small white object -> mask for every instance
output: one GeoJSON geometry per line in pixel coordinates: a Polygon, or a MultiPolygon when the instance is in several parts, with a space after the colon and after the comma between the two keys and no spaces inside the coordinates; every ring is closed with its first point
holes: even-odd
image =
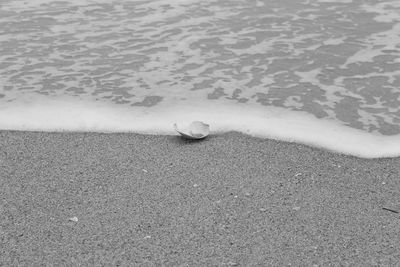
{"type": "Polygon", "coordinates": [[[76,217],[72,217],[70,218],[69,219],[69,220],[74,222],[78,222],[78,218],[76,217]]]}
{"type": "Polygon", "coordinates": [[[175,130],[181,135],[186,138],[189,139],[202,139],[208,136],[209,134],[209,125],[199,121],[195,121],[185,128],[179,128],[175,122],[174,126],[175,130]]]}

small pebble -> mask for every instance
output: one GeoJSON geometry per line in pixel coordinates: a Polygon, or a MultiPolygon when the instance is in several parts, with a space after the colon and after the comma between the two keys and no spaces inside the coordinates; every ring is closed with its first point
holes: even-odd
{"type": "Polygon", "coordinates": [[[70,218],[69,219],[69,220],[74,222],[78,222],[78,218],[76,217],[72,217],[70,218]]]}
{"type": "Polygon", "coordinates": [[[152,236],[148,235],[143,238],[145,239],[150,239],[151,237],[152,236]]]}
{"type": "Polygon", "coordinates": [[[296,206],[297,207],[293,207],[293,210],[297,210],[296,211],[300,210],[300,207],[296,206]]]}
{"type": "Polygon", "coordinates": [[[382,182],[382,185],[385,185],[386,183],[387,182],[382,182]]]}
{"type": "Polygon", "coordinates": [[[265,208],[260,208],[259,211],[264,212],[268,210],[265,208]]]}
{"type": "Polygon", "coordinates": [[[198,187],[199,185],[198,184],[194,184],[193,187],[198,187]]]}

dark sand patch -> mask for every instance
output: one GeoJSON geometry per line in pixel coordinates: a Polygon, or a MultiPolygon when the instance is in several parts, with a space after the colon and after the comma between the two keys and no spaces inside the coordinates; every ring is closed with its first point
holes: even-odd
{"type": "Polygon", "coordinates": [[[335,154],[301,145],[253,138],[236,133],[210,137],[203,142],[188,142],[172,136],[151,136],[132,134],[60,133],[15,132],[1,131],[0,137],[0,262],[6,266],[114,265],[220,266],[280,266],[289,264],[296,266],[359,265],[397,265],[400,261],[400,218],[398,214],[383,209],[383,207],[400,210],[400,158],[369,160],[335,154]],[[79,219],[76,223],[68,219],[75,216],[79,219]]]}

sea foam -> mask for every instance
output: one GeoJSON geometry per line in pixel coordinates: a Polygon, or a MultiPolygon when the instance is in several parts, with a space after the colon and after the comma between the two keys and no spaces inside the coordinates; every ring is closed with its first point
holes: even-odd
{"type": "Polygon", "coordinates": [[[194,120],[201,120],[211,125],[212,134],[230,131],[236,131],[263,138],[270,138],[308,144],[346,154],[369,158],[400,156],[400,116],[399,69],[400,55],[398,51],[400,21],[398,0],[374,1],[330,0],[290,1],[237,1],[234,6],[218,0],[128,0],[120,1],[98,0],[2,0],[0,7],[0,113],[0,129],[17,130],[60,131],[134,132],[152,134],[174,134],[173,123],[188,123],[194,120]]]}
{"type": "Polygon", "coordinates": [[[15,103],[4,105],[0,108],[0,129],[7,130],[34,131],[67,131],[90,132],[132,132],[146,134],[176,135],[173,126],[175,122],[187,124],[195,120],[203,121],[211,125],[211,134],[218,134],[230,131],[235,131],[262,138],[268,138],[301,143],[345,154],[366,158],[395,157],[400,156],[400,135],[386,136],[376,133],[370,133],[342,125],[332,120],[326,119],[318,119],[305,112],[297,112],[275,107],[270,107],[261,109],[254,106],[243,104],[220,104],[189,102],[173,105],[160,104],[154,107],[126,107],[122,105],[111,105],[99,102],[77,101],[54,99],[50,99],[32,102],[22,101],[15,103]]]}

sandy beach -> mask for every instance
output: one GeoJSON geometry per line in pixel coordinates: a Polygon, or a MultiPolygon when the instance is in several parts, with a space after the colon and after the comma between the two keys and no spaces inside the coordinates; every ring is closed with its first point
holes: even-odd
{"type": "Polygon", "coordinates": [[[400,158],[367,160],[338,154],[298,144],[254,138],[237,133],[214,135],[201,142],[186,141],[174,136],[154,136],[130,134],[70,133],[48,133],[0,131],[0,264],[4,266],[238,266],[394,266],[400,263],[400,217],[396,211],[400,212],[400,158]]]}

